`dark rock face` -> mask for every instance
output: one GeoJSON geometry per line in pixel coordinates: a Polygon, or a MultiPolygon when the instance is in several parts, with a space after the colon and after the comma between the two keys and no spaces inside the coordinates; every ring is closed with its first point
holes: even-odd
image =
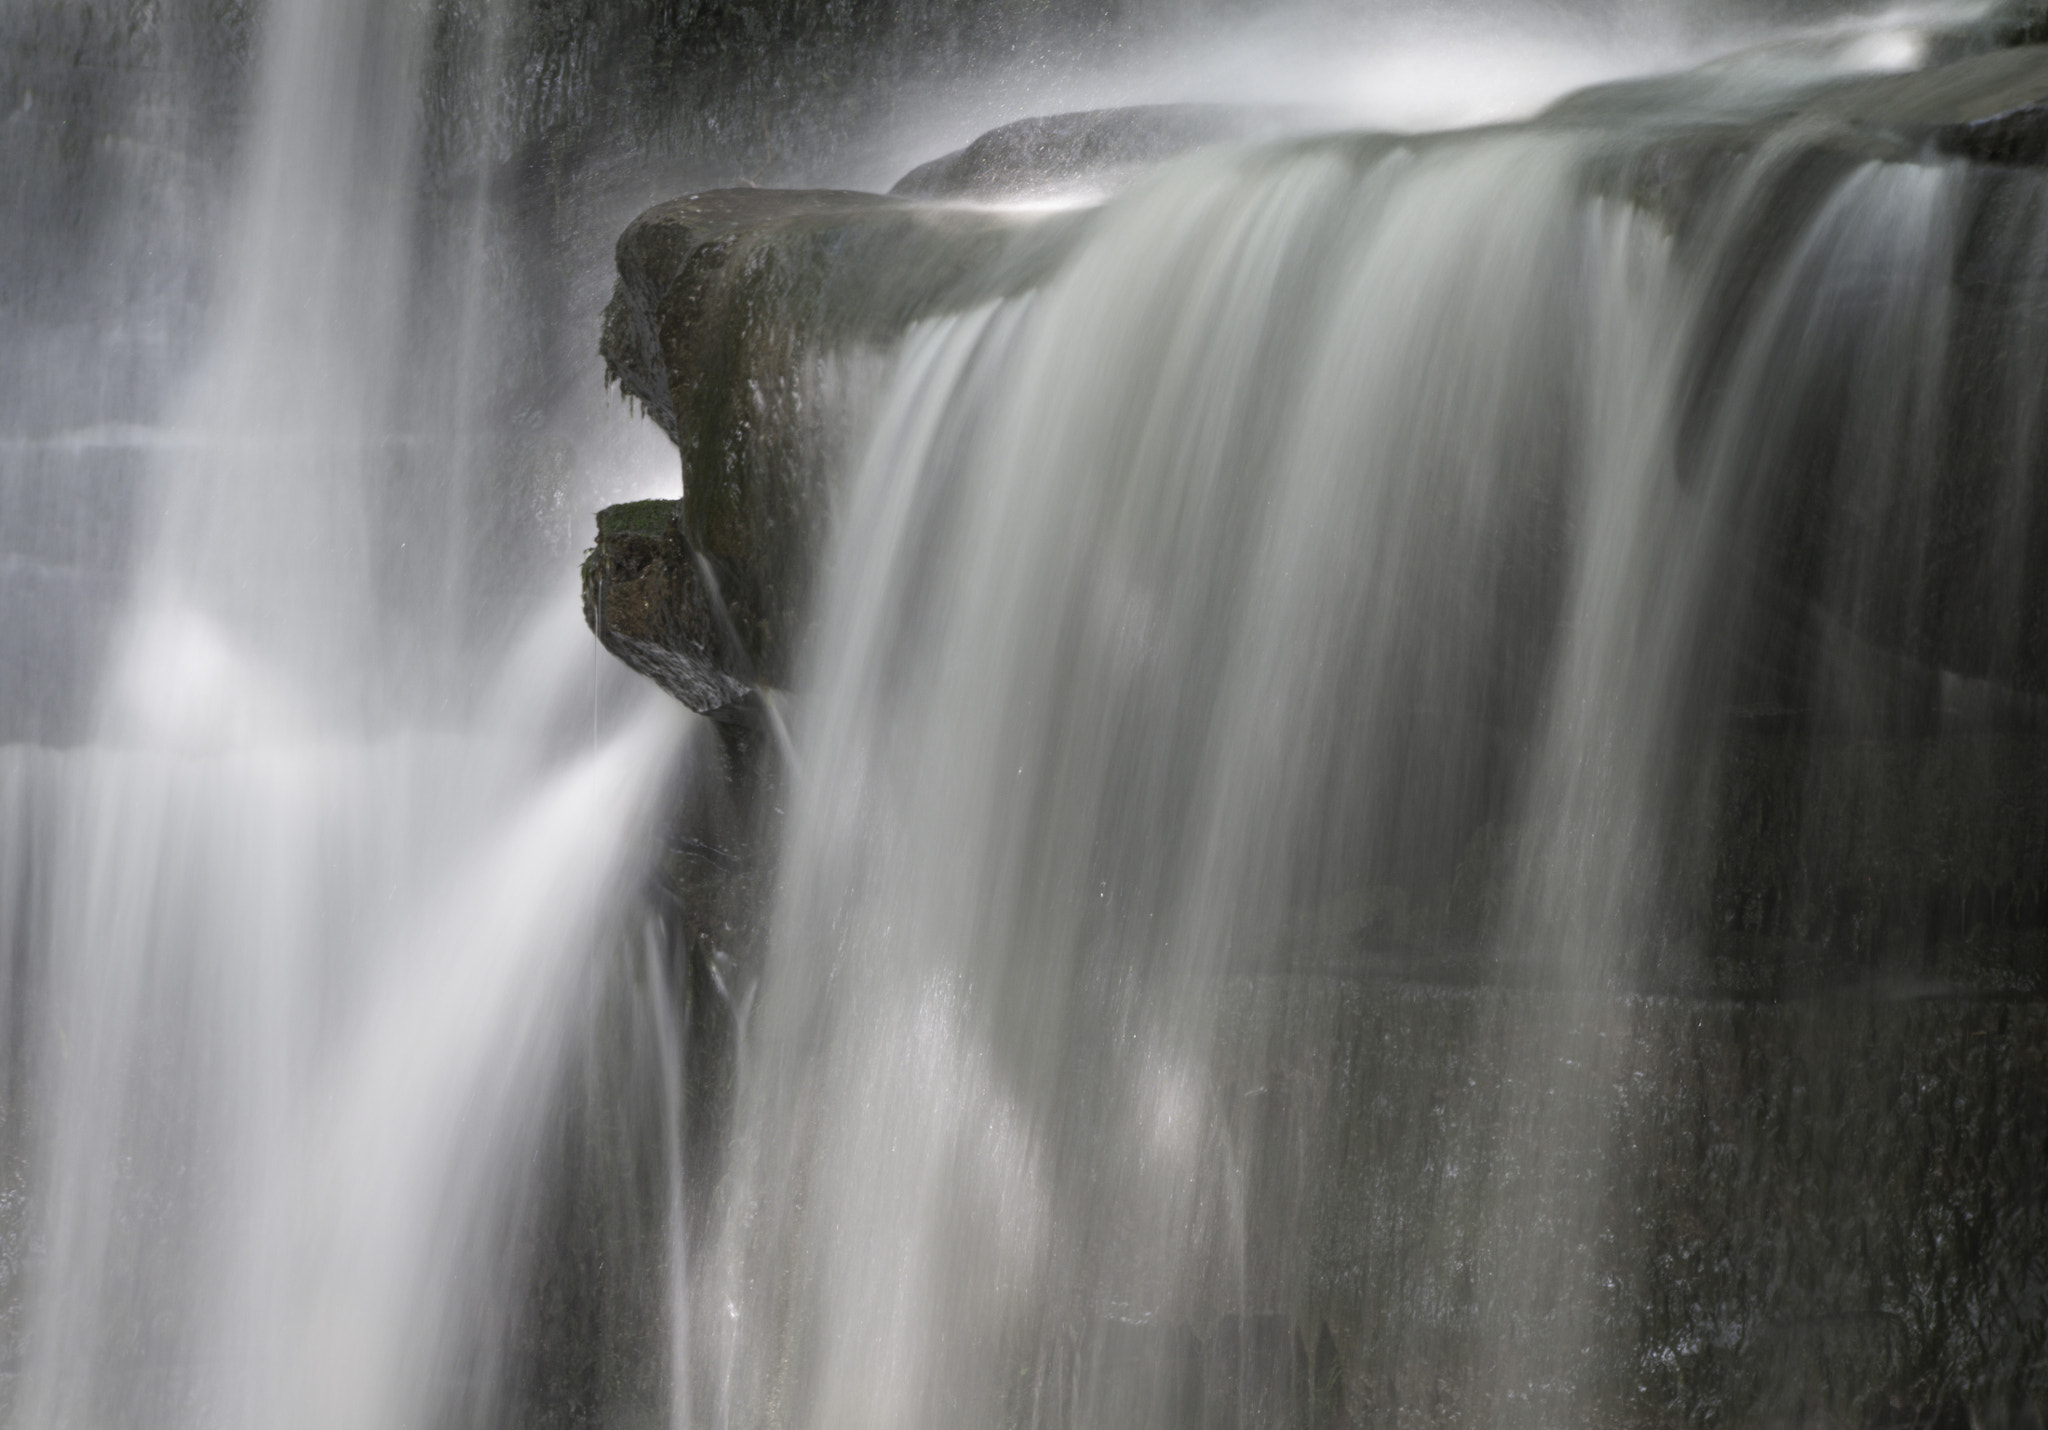
{"type": "MultiPolygon", "coordinates": [[[[1676,837],[1692,902],[1674,899],[1672,974],[1648,958],[1635,985],[1589,1006],[1550,989],[1509,986],[1482,951],[1489,905],[1516,853],[1478,827],[1442,887],[1389,874],[1304,913],[1281,972],[1244,991],[1242,1039],[1282,1050],[1247,1062],[1282,1074],[1257,1086],[1245,1223],[1272,1241],[1246,1248],[1247,1302],[1286,1310],[1169,1326],[1103,1320],[1078,1331],[1042,1371],[1045,1404],[1073,1386],[1128,1386],[1130,1405],[1175,1405],[1174,1426],[1471,1424],[1512,1413],[1454,1375],[1490,1333],[1473,1268],[1483,1248],[1486,1138],[1516,1072],[1482,1030],[1531,1021],[1603,1028],[1585,1116],[1558,1119],[1598,1134],[1559,1159],[1608,1192],[1530,1206],[1598,1207],[1600,1226],[1541,1224],[1531,1234],[1595,1245],[1583,1293],[1601,1317],[1600,1424],[2040,1425],[2048,1311],[2044,1002],[2048,979],[2048,512],[1997,485],[2001,469],[2048,470],[2036,365],[2015,364],[2015,304],[2045,291],[2000,262],[2048,145],[2048,50],[1982,52],[1933,72],[1842,84],[1800,112],[1811,140],[1750,197],[1755,235],[1705,281],[1722,340],[1705,341],[1685,385],[1704,431],[1739,337],[1818,205],[1858,165],[1946,156],[1968,161],[1940,379],[1899,409],[1943,414],[1912,437],[1916,473],[1855,469],[1839,392],[1793,393],[1794,428],[1759,446],[1758,469],[1801,476],[1757,494],[1757,596],[1737,623],[1733,702],[1706,717],[1695,826],[1676,837]],[[1876,551],[1870,580],[1828,574],[1850,521],[1876,551]]],[[[829,513],[815,354],[881,342],[921,315],[1031,283],[1069,233],[865,195],[731,191],[652,209],[625,237],[604,348],[615,381],[647,406],[685,453],[685,501],[614,519],[586,569],[586,614],[614,650],[698,709],[743,709],[745,661],[786,680],[806,579],[829,513]],[[722,647],[691,546],[712,557],[747,649],[722,647]]],[[[1779,119],[1673,125],[1664,140],[1630,143],[1594,186],[1657,216],[1690,255],[1779,119]]],[[[1017,166],[1101,161],[1087,114],[1013,127],[907,176],[902,193],[996,194],[1017,166]]],[[[725,999],[723,924],[693,932],[692,997],[725,999]]],[[[1557,108],[1548,123],[1585,124],[1634,101],[1612,90],[1557,108]]],[[[678,861],[716,908],[730,870],[695,851],[678,861]]]]}
{"type": "MultiPolygon", "coordinates": [[[[1819,203],[1860,165],[1944,153],[1970,160],[1939,386],[1900,406],[1941,416],[1889,444],[1911,462],[1873,475],[1851,459],[1884,446],[1849,441],[1842,394],[1814,390],[1785,405],[1802,416],[1755,455],[1760,474],[1806,452],[1802,480],[1764,484],[1755,497],[1759,569],[1738,657],[1725,783],[1698,835],[1704,895],[1675,936],[1728,951],[1714,986],[1751,994],[1810,985],[1806,949],[1856,947],[1854,978],[1889,974],[1904,946],[1942,950],[1921,974],[2013,991],[2041,984],[2036,890],[2019,853],[2024,825],[1966,872],[1952,842],[1906,848],[1884,830],[1988,827],[1948,808],[1961,780],[1986,797],[2039,786],[2028,743],[2048,724],[2048,510],[2001,486],[2020,448],[2035,469],[2048,459],[2029,374],[2004,359],[2020,334],[2013,296],[2035,280],[2010,266],[2034,179],[2018,166],[2048,149],[2048,46],[1989,48],[1920,72],[1851,80],[1742,121],[1649,121],[1652,98],[1693,77],[1592,90],[1556,106],[1543,123],[1577,126],[1627,116],[1632,138],[1590,182],[1665,221],[1680,247],[1700,243],[1746,203],[1753,237],[1719,245],[1706,281],[1709,332],[1684,383],[1692,406],[1679,439],[1680,480],[1764,292],[1819,203]],[[1861,584],[1826,574],[1847,526],[1883,548],[1861,584]],[[1790,123],[1802,134],[1796,153],[1743,195],[1754,156],[1790,123]],[[1796,848],[1736,831],[1757,821],[1807,832],[1796,848]]],[[[786,686],[832,501],[827,474],[841,453],[831,419],[834,357],[882,346],[918,318],[1030,286],[1061,256],[1086,214],[1035,220],[916,202],[906,194],[985,195],[1160,156],[1237,131],[1248,121],[1235,111],[1170,107],[1062,115],[1006,126],[906,177],[893,197],[838,192],[727,190],[683,198],[645,212],[618,242],[619,281],[603,330],[608,374],[664,427],[683,453],[685,495],[671,526],[603,532],[586,574],[586,611],[610,648],[696,709],[746,720],[750,680],[786,686]],[[703,585],[708,569],[730,611],[732,636],[722,634],[703,585]]],[[[1477,833],[1452,888],[1395,890],[1400,938],[1441,969],[1443,945],[1473,938],[1474,888],[1501,856],[1477,833]]]]}
{"type": "Polygon", "coordinates": [[[1547,122],[1610,122],[1617,114],[1653,128],[1651,143],[1618,149],[1596,185],[1659,218],[1706,278],[1701,330],[1691,347],[1678,455],[1682,481],[1703,458],[1703,434],[1724,420],[1723,395],[1734,365],[1747,359],[1783,368],[1784,397],[1770,423],[1743,426],[1743,457],[1756,474],[1752,509],[1757,608],[1744,643],[1741,706],[1796,711],[1801,722],[1870,733],[1931,735],[1937,728],[2041,728],[2048,685],[2048,518],[2027,493],[2028,474],[2045,469],[2032,321],[2042,290],[2022,233],[2036,209],[2039,164],[2048,156],[2048,46],[1987,51],[1919,72],[1846,81],[1764,116],[1675,123],[1656,136],[1649,83],[1593,89],[1554,106],[1547,122]],[[1840,187],[1868,164],[1919,165],[1963,159],[1947,241],[1948,281],[1917,300],[1915,343],[1945,355],[1904,382],[1884,411],[1855,394],[1860,351],[1904,321],[1877,292],[1779,288],[1800,239],[1840,187]],[[1756,356],[1753,333],[1768,301],[1786,304],[1773,320],[1786,335],[1831,329],[1838,351],[1794,378],[1790,341],[1756,356]],[[1775,167],[1755,162],[1790,133],[1798,142],[1775,167]],[[1741,224],[1741,242],[1717,242],[1730,222],[1741,224]],[[1845,570],[1845,550],[1859,551],[1860,573],[1845,570]]]}
{"type": "Polygon", "coordinates": [[[680,502],[650,501],[611,507],[598,514],[598,538],[582,567],[584,619],[608,651],[698,713],[720,720],[751,720],[755,697],[750,683],[730,671],[731,660],[715,609],[677,524],[680,502]]]}
{"type": "Polygon", "coordinates": [[[2037,1186],[2048,1136],[2048,1004],[1947,997],[1745,1000],[1628,996],[1587,1000],[1538,992],[1308,976],[1243,984],[1230,1004],[1231,1044],[1258,1078],[1230,1085],[1228,1127],[1241,1149],[1248,1244],[1223,1303],[1271,1310],[1192,1309],[1183,1319],[1080,1318],[1019,1381],[1029,1398],[1012,1423],[1073,1428],[1072,1405],[1130,1411],[1115,1423],[1164,1430],[1377,1430],[1521,1423],[1481,1354],[1508,1312],[1485,1292],[1492,1192],[1508,1187],[1532,1242],[1578,1244],[1585,1252],[1558,1299],[1583,1301],[1593,1319],[1574,1418],[1532,1422],[1627,1430],[1724,1424],[1897,1430],[1931,1426],[2037,1428],[2048,1403],[2041,1358],[2048,1345],[2048,1202],[2037,1186]],[[1574,1102],[1560,1181],[1541,1188],[1532,1169],[1498,1165],[1497,1120],[1518,1096],[1505,1028],[1597,1026],[1591,1075],[1546,1090],[1574,1102]]]}
{"type": "MultiPolygon", "coordinates": [[[[1272,1283],[1267,1304],[1293,1307],[1292,1373],[1281,1382],[1301,1406],[1317,1383],[1308,1373],[1324,1325],[1340,1350],[1320,1400],[1362,1427],[1497,1423],[1484,1372],[1469,1355],[1500,1311],[1482,1293],[1488,1171],[1515,1185],[1514,1169],[1489,1168],[1488,1132],[1515,1074],[1487,1029],[1586,1021],[1602,1029],[1583,1119],[1560,1119],[1584,1139],[1561,1157],[1583,1184],[1528,1196],[1530,1238],[1581,1238],[1594,1249],[1575,1273],[1598,1324],[1583,1425],[2026,1425],[2044,1406],[2039,1356],[2048,1340],[2048,1209],[2033,1171],[2048,1147],[2044,1004],[1948,998],[1745,1001],[1627,997],[1588,1004],[1519,990],[1437,988],[1319,979],[1253,994],[1243,1027],[1272,1048],[1247,1224],[1287,1228],[1249,1259],[1272,1283]]],[[[1293,1417],[1240,1423],[1325,1425],[1293,1417]]]]}
{"type": "Polygon", "coordinates": [[[716,320],[723,273],[743,242],[798,228],[826,230],[875,217],[892,206],[879,196],[855,192],[732,189],[688,196],[656,206],[637,218],[619,239],[615,255],[620,278],[605,316],[600,346],[608,379],[637,401],[680,447],[691,439],[679,423],[678,408],[687,416],[713,358],[706,328],[716,320]]]}
{"type": "Polygon", "coordinates": [[[1934,132],[1934,145],[1943,152],[1992,164],[2038,166],[2048,162],[2048,104],[2030,103],[1989,117],[1943,126],[1934,132]]]}
{"type": "Polygon", "coordinates": [[[1075,112],[1020,120],[985,133],[964,148],[914,168],[891,189],[893,196],[995,201],[1083,188],[1111,189],[1140,169],[1204,145],[1255,135],[1274,127],[1274,116],[1214,105],[1164,105],[1075,112]]]}
{"type": "Polygon", "coordinates": [[[1473,1351],[1497,1332],[1482,1288],[1489,1175],[1527,1175],[1490,1166],[1490,1131],[1514,1073],[1486,1028],[1592,1020],[1600,1029],[1597,1073],[1571,1092],[1587,1100],[1565,1185],[1527,1199],[1529,1237],[1582,1239],[1593,1250],[1574,1274],[1598,1324],[1577,1420],[1588,1426],[2038,1427],[2044,1407],[2039,1359],[2048,1341],[2048,1210],[2035,1172],[2048,1148],[2048,1009],[2039,1003],[1932,998],[1761,1002],[1629,997],[1587,1004],[1519,990],[1460,989],[1321,978],[1247,988],[1237,1026],[1246,1043],[1271,1049],[1259,1086],[1242,1090],[1248,1226],[1264,1229],[1247,1255],[1248,1301],[1285,1309],[1136,1324],[1102,1318],[1084,1326],[1041,1367],[1040,1424],[1066,1427],[1065,1403],[1146,1405],[1158,1430],[1323,1430],[1517,1423],[1473,1351]]]}
{"type": "Polygon", "coordinates": [[[763,683],[784,687],[791,677],[798,631],[832,504],[827,478],[841,452],[840,394],[858,379],[857,360],[924,316],[965,306],[1036,281],[1079,220],[1073,217],[1029,221],[860,193],[739,189],[693,195],[649,209],[626,230],[617,247],[619,277],[600,342],[609,380],[640,402],[676,443],[684,465],[681,535],[714,571],[746,662],[763,683]]]}

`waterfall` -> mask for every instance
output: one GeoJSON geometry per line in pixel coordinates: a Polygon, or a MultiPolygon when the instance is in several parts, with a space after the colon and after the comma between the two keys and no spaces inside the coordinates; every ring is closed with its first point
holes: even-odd
{"type": "MultiPolygon", "coordinates": [[[[1961,1038],[2024,1038],[2039,1018],[1912,1002],[1919,962],[1757,1001],[1741,980],[1798,953],[1795,936],[1732,958],[1718,908],[1733,771],[1758,748],[1847,751],[1850,762],[1994,744],[2000,716],[1886,714],[1921,677],[2028,685],[2039,393],[2041,178],[1923,155],[1882,162],[1796,128],[1681,172],[1693,130],[1563,122],[1410,142],[1354,135],[1185,158],[1093,214],[1045,282],[910,330],[838,517],[795,725],[804,755],[738,1098],[736,1162],[700,1303],[704,1424],[874,1427],[1660,1423],[1640,1416],[1852,1414],[1905,1356],[1947,1358],[1935,1391],[2002,1405],[2042,1311],[2037,1289],[1995,1294],[1915,1241],[1920,1199],[1859,1158],[1836,1169],[1770,1148],[1804,1117],[1912,1165],[1953,1134],[1899,1118],[1912,1082],[1957,1109],[1995,1093],[1938,1063],[1961,1038]],[[1961,483],[2023,511],[1974,570],[1941,574],[1984,636],[1971,652],[1936,630],[1936,575],[1961,483]],[[1894,1341],[1943,1278],[1989,1333],[1981,1351],[1894,1341]],[[1773,1074],[1709,1072],[1748,1044],[1834,1091],[1827,1116],[1786,1106],[1773,1074]],[[1690,1169],[1694,1228],[1674,1231],[1643,1183],[1690,1169]],[[1724,1100],[1698,1132],[1680,1131],[1695,1095],[1724,1100]]],[[[1980,1228],[2018,1266],[2039,1233],[2031,1194],[1984,1208],[1980,1228]]],[[[2028,1101],[1984,1145],[2017,1168],[2040,1110],[2028,1101]]]]}
{"type": "MultiPolygon", "coordinates": [[[[2048,1393],[2048,877],[2047,187],[2037,11],[1817,18],[1786,33],[1676,4],[1647,19],[1132,3],[231,0],[196,7],[20,0],[0,15],[0,316],[0,1425],[27,1430],[632,1426],[693,1430],[1379,1430],[1719,1424],[2037,1428],[2048,1393]],[[730,184],[702,284],[757,285],[687,320],[747,323],[694,393],[627,385],[681,446],[687,494],[776,460],[772,546],[820,560],[766,596],[659,506],[638,539],[688,557],[727,724],[691,719],[579,630],[572,568],[597,508],[675,491],[676,452],[603,390],[597,317],[619,229],[657,198],[730,184]],[[885,187],[985,124],[1086,106],[990,146],[1117,144],[1118,104],[1227,100],[1056,197],[763,196],[756,181],[885,187]]],[[[603,335],[665,362],[685,333],[607,321],[603,335]]]]}
{"type": "MultiPolygon", "coordinates": [[[[0,1418],[19,1427],[489,1424],[512,1412],[533,1370],[513,1358],[542,1301],[566,1120],[577,1119],[575,1075],[599,1039],[672,1016],[653,1000],[622,1021],[613,1005],[643,977],[634,955],[687,717],[597,668],[575,615],[570,554],[519,529],[530,476],[488,429],[508,311],[480,254],[497,218],[486,197],[449,199],[420,101],[433,38],[424,7],[286,0],[263,11],[248,124],[227,183],[199,334],[154,416],[121,428],[38,433],[33,406],[10,410],[18,446],[97,476],[108,449],[125,465],[135,555],[106,585],[124,594],[91,716],[57,739],[0,748],[0,890],[6,898],[6,1387],[0,1418]]],[[[608,1052],[622,1085],[661,1073],[647,1035],[608,1052]]],[[[455,108],[496,60],[485,34],[468,72],[432,92],[455,108]]],[[[568,473],[572,508],[589,509],[614,476],[568,473]]],[[[171,271],[187,233],[171,223],[158,235],[171,271]]],[[[115,221],[153,222],[146,190],[115,221]]]]}

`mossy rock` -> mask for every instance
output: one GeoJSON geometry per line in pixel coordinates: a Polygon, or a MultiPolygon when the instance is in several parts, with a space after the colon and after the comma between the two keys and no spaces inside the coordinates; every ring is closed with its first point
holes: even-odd
{"type": "Polygon", "coordinates": [[[679,501],[641,501],[607,508],[597,516],[597,540],[581,566],[584,620],[608,650],[633,669],[655,681],[689,708],[714,719],[753,723],[758,700],[745,674],[734,670],[712,605],[678,525],[679,501]]]}
{"type": "Polygon", "coordinates": [[[789,684],[812,579],[833,505],[829,476],[841,463],[845,438],[835,364],[892,343],[912,322],[1027,288],[1045,274],[1085,216],[1019,216],[849,192],[740,189],[687,196],[649,209],[631,224],[617,245],[619,277],[601,339],[608,379],[641,404],[677,444],[684,464],[682,528],[691,546],[711,563],[752,668],[770,685],[789,684]]]}

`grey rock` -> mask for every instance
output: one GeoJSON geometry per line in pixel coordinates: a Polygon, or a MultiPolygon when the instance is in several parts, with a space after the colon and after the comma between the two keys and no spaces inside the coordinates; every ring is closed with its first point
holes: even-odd
{"type": "Polygon", "coordinates": [[[736,189],[687,196],[649,209],[626,230],[617,247],[619,279],[605,317],[601,346],[609,380],[641,404],[677,445],[683,461],[681,535],[714,572],[745,660],[762,683],[785,688],[791,680],[798,630],[832,502],[828,485],[842,442],[831,363],[835,358],[884,345],[918,319],[1027,287],[1046,271],[1085,215],[1019,217],[862,193],[736,189]]]}
{"type": "Polygon", "coordinates": [[[652,501],[613,506],[598,514],[598,538],[582,565],[584,619],[608,651],[698,713],[720,720],[752,723],[755,699],[751,685],[731,670],[714,611],[677,524],[680,502],[652,501]]]}
{"type": "Polygon", "coordinates": [[[2048,163],[2048,101],[2025,104],[1989,117],[1938,127],[1933,136],[1934,146],[1942,152],[1991,164],[2038,167],[2048,163]]]}
{"type": "Polygon", "coordinates": [[[897,182],[890,193],[905,197],[999,201],[1082,188],[1116,188],[1142,169],[1198,147],[1271,133],[1282,118],[1273,112],[1218,105],[1177,104],[1091,110],[1022,119],[988,131],[963,148],[918,166],[897,182]]]}

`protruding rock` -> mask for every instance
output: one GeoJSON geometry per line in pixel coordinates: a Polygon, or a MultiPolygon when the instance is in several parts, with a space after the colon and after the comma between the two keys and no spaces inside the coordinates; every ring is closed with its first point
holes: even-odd
{"type": "Polygon", "coordinates": [[[1228,140],[1251,137],[1276,129],[1276,117],[1269,112],[1217,105],[1176,104],[1081,111],[1019,120],[988,131],[961,149],[919,166],[900,179],[890,193],[907,197],[988,201],[1014,200],[1085,189],[1106,191],[1120,186],[1141,170],[1189,150],[1228,140]]]}
{"type": "MultiPolygon", "coordinates": [[[[725,190],[689,196],[649,209],[623,234],[602,346],[608,373],[678,444],[684,469],[680,540],[707,564],[722,594],[741,664],[772,687],[793,684],[795,650],[830,512],[829,474],[845,466],[850,394],[862,390],[862,354],[883,351],[914,321],[1028,289],[1053,268],[1088,213],[1027,214],[909,196],[1002,197],[1098,178],[1282,122],[1277,114],[1197,105],[1062,114],[1010,124],[908,174],[892,196],[832,191],[725,190]]],[[[1720,247],[1737,258],[1708,276],[1707,316],[1733,334],[1764,294],[1798,216],[1852,167],[1950,154],[1980,162],[1981,213],[1996,221],[2011,166],[2048,161],[2048,45],[1989,48],[1984,40],[1960,59],[1909,73],[1863,76],[1808,89],[1733,84],[1717,69],[1598,87],[1560,101],[1542,122],[1570,126],[1657,123],[1657,135],[1616,147],[1593,182],[1662,220],[1679,241],[1734,200],[1756,212],[1757,242],[1720,247]],[[1751,194],[1727,192],[1760,150],[1796,128],[1800,141],[1751,194]]],[[[1897,521],[1897,567],[1922,571],[1924,627],[1907,630],[1880,609],[1831,612],[1863,640],[1933,670],[2031,695],[2048,693],[2048,623],[2039,592],[1997,588],[1996,567],[1967,558],[1989,542],[1996,504],[1983,499],[2001,451],[2030,430],[2015,397],[1968,368],[2000,345],[2000,312],[1974,302],[1980,223],[1961,232],[1958,370],[1947,405],[1970,416],[1951,431],[1927,509],[1956,515],[1944,526],[1897,521]]],[[[1829,473],[1818,473],[1773,511],[1772,574],[1798,589],[1840,494],[1829,473]]],[[[1689,407],[1706,414],[1737,346],[1703,342],[1689,407]]],[[[663,683],[723,709],[723,697],[696,684],[697,657],[683,652],[663,683]]],[[[1452,136],[1371,143],[1462,142],[1452,136]]]]}
{"type": "Polygon", "coordinates": [[[716,616],[676,520],[681,503],[671,501],[642,501],[608,508],[598,514],[598,536],[582,567],[584,617],[605,648],[634,670],[650,678],[691,709],[714,719],[752,723],[755,699],[751,685],[730,670],[716,616]]]}
{"type": "Polygon", "coordinates": [[[714,317],[726,268],[744,246],[800,232],[831,234],[843,225],[859,223],[892,206],[886,198],[858,192],[732,189],[690,195],[654,206],[635,219],[616,244],[617,284],[605,314],[600,348],[608,379],[637,401],[680,447],[689,439],[677,416],[699,383],[706,322],[714,317]]]}
{"type": "Polygon", "coordinates": [[[2023,105],[1988,117],[1938,128],[1933,138],[1937,148],[1946,153],[1998,165],[2033,167],[2048,165],[2048,101],[2023,105]]]}
{"type": "MultiPolygon", "coordinates": [[[[824,483],[843,458],[843,402],[849,358],[889,345],[911,322],[1025,289],[1049,271],[1086,214],[1022,214],[920,202],[907,194],[983,195],[1141,164],[1275,122],[1250,111],[1201,106],[1168,106],[1056,116],[1007,126],[912,174],[893,197],[842,191],[721,190],[687,196],[653,207],[634,221],[617,244],[618,279],[600,340],[608,378],[638,402],[680,448],[684,474],[678,549],[703,557],[716,577],[744,665],[770,686],[790,684],[797,633],[833,500],[824,483]]],[[[614,620],[601,633],[610,647],[697,709],[729,709],[734,697],[704,674],[710,643],[660,654],[660,634],[614,620]]],[[[658,561],[634,534],[599,540],[607,607],[619,611],[624,571],[665,571],[660,599],[692,612],[697,573],[658,561]]]]}
{"type": "Polygon", "coordinates": [[[619,276],[600,343],[609,379],[642,404],[680,448],[683,465],[682,534],[716,574],[732,624],[755,675],[771,686],[790,684],[796,638],[832,501],[825,484],[844,453],[844,395],[861,353],[881,349],[916,320],[1016,291],[1041,277],[1080,217],[1003,215],[859,193],[741,189],[692,195],[651,208],[629,227],[616,247],[619,276]]]}

